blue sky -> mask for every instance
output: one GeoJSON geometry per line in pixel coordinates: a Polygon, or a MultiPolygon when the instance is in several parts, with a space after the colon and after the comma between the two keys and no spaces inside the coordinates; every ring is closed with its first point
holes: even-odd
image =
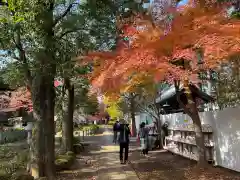
{"type": "MultiPolygon", "coordinates": [[[[178,6],[185,5],[187,3],[188,3],[189,0],[181,0],[178,4],[178,6]]],[[[155,0],[150,0],[150,5],[153,1],[155,0]]],[[[146,6],[146,5],[145,4],[145,6],[146,6]]]]}
{"type": "Polygon", "coordinates": [[[183,0],[179,2],[178,5],[179,6],[184,5],[188,3],[188,0],[183,0]]]}

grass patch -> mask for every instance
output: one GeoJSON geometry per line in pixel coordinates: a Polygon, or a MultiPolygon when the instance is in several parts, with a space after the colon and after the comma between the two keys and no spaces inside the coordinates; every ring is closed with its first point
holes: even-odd
{"type": "Polygon", "coordinates": [[[113,125],[115,124],[116,120],[110,120],[109,122],[108,120],[108,125],[114,126],[113,125]]]}
{"type": "Polygon", "coordinates": [[[96,133],[97,131],[97,129],[98,131],[100,127],[99,126],[99,125],[94,124],[90,124],[88,125],[84,125],[79,128],[79,130],[83,131],[87,131],[88,130],[92,132],[92,133],[96,133]]]}
{"type": "Polygon", "coordinates": [[[233,14],[232,12],[232,17],[235,18],[240,19],[240,12],[234,12],[233,14]]]}

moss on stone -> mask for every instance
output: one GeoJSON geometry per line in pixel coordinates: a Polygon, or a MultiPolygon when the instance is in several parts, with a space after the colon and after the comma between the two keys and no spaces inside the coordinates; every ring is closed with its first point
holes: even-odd
{"type": "Polygon", "coordinates": [[[4,170],[0,170],[0,180],[7,180],[11,179],[11,175],[10,174],[6,174],[6,172],[4,170]]]}
{"type": "Polygon", "coordinates": [[[75,154],[74,153],[69,151],[70,152],[65,153],[67,154],[58,155],[56,158],[55,162],[57,171],[61,171],[62,170],[67,169],[71,166],[74,161],[75,157],[75,154]]]}
{"type": "Polygon", "coordinates": [[[68,162],[68,160],[66,159],[56,159],[55,162],[56,165],[61,165],[69,163],[68,162]]]}
{"type": "Polygon", "coordinates": [[[74,152],[70,151],[69,150],[66,154],[66,155],[71,156],[75,156],[74,152]]]}

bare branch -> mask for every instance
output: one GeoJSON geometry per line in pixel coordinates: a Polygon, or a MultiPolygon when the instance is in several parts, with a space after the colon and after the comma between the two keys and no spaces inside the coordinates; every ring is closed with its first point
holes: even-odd
{"type": "Polygon", "coordinates": [[[154,114],[153,112],[152,112],[147,108],[139,104],[138,105],[139,109],[140,109],[151,116],[152,117],[156,119],[157,119],[159,118],[155,115],[154,114]]]}
{"type": "Polygon", "coordinates": [[[15,53],[12,53],[12,58],[17,60],[20,61],[20,58],[18,57],[17,56],[15,53]]]}
{"type": "Polygon", "coordinates": [[[81,28],[83,27],[79,28],[68,30],[62,33],[59,37],[60,39],[67,35],[71,33],[74,33],[78,31],[85,31],[83,30],[87,31],[91,29],[81,28]]]}
{"type": "Polygon", "coordinates": [[[71,10],[73,6],[79,4],[77,3],[71,3],[63,13],[63,14],[57,17],[56,18],[53,24],[53,27],[55,27],[55,25],[59,23],[71,10]]]}
{"type": "Polygon", "coordinates": [[[139,95],[135,93],[134,95],[134,93],[130,93],[130,95],[128,97],[125,93],[124,96],[124,97],[127,101],[131,101],[129,100],[134,99],[139,95]]]}
{"type": "Polygon", "coordinates": [[[21,33],[19,23],[16,28],[16,37],[17,35],[16,42],[14,39],[17,50],[18,48],[19,56],[19,62],[20,60],[23,64],[23,66],[25,73],[26,77],[28,81],[28,84],[31,88],[32,82],[32,78],[28,63],[26,56],[25,50],[23,48],[21,41],[21,33]]]}

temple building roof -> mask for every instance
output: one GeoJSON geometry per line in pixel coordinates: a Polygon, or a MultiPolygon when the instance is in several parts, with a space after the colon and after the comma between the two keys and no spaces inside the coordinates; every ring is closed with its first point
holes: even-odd
{"type": "MultiPolygon", "coordinates": [[[[181,112],[183,111],[180,107],[176,97],[176,91],[174,85],[162,91],[160,96],[156,99],[156,103],[158,103],[165,113],[170,113],[181,112]]],[[[189,87],[192,93],[193,99],[198,102],[200,101],[204,103],[214,102],[214,98],[199,89],[196,85],[192,84],[190,84],[189,87]]],[[[180,93],[181,91],[180,97],[181,101],[185,104],[187,104],[187,98],[184,92],[185,92],[185,88],[184,90],[183,85],[180,85],[180,93]]]]}

